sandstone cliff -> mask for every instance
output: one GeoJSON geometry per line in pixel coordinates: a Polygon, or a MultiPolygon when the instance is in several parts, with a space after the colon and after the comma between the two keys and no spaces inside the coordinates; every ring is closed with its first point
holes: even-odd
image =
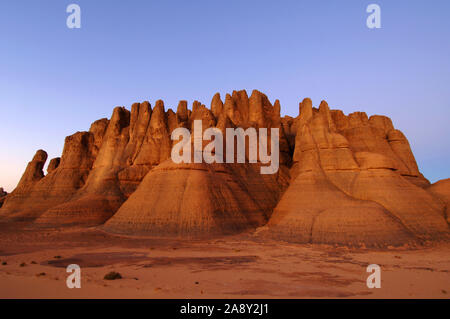
{"type": "Polygon", "coordinates": [[[324,100],[317,109],[313,108],[311,100],[305,99],[300,105],[300,114],[295,123],[297,130],[293,160],[291,184],[275,209],[272,217],[268,224],[269,232],[273,237],[299,243],[356,244],[376,246],[383,246],[436,239],[448,239],[449,228],[443,216],[444,206],[423,188],[429,184],[418,171],[417,166],[407,141],[401,132],[394,129],[390,120],[386,117],[374,116],[369,119],[365,113],[354,113],[346,116],[340,111],[331,111],[324,100]]]}
{"type": "Polygon", "coordinates": [[[15,190],[9,195],[0,212],[1,216],[6,216],[13,219],[34,219],[42,215],[45,211],[71,199],[76,193],[85,183],[98,152],[98,147],[102,142],[103,134],[108,122],[105,118],[93,123],[88,132],[78,132],[73,135],[66,138],[64,147],[61,159],[52,159],[48,168],[48,174],[44,176],[43,169],[47,156],[46,152],[41,150],[37,152],[32,161],[29,163],[23,176],[15,190]]]}
{"type": "MultiPolygon", "coordinates": [[[[388,117],[376,115],[369,117],[362,111],[346,115],[341,111],[331,109],[324,100],[316,109],[309,98],[302,100],[297,118],[280,116],[281,106],[278,99],[272,104],[264,93],[254,90],[249,98],[246,91],[235,91],[222,101],[220,94],[214,95],[209,108],[195,100],[190,111],[187,101],[180,101],[176,111],[166,110],[163,101],[157,100],[153,108],[148,101],[133,104],[130,111],[122,107],[115,108],[110,120],[104,119],[94,122],[88,132],[79,132],[67,137],[61,158],[52,159],[47,168],[47,176],[42,172],[48,155],[40,149],[28,165],[16,189],[5,198],[0,214],[2,220],[26,220],[40,226],[57,226],[70,225],[99,226],[110,232],[130,234],[192,238],[218,236],[238,233],[262,226],[260,235],[293,242],[380,246],[396,245],[433,240],[449,240],[448,211],[450,203],[448,180],[431,185],[420,172],[406,137],[396,128],[388,117]],[[202,120],[203,129],[214,127],[223,132],[228,128],[270,128],[279,128],[280,167],[275,175],[260,175],[260,167],[264,165],[258,155],[257,163],[248,163],[251,150],[246,144],[246,164],[174,163],[170,157],[172,146],[171,131],[182,126],[192,132],[195,120],[202,120]]],[[[223,154],[226,147],[225,141],[222,150],[213,150],[223,154]]],[[[267,141],[270,153],[270,133],[267,141]]],[[[191,144],[196,143],[192,135],[191,144]]]]}
{"type": "Polygon", "coordinates": [[[445,216],[448,223],[450,223],[450,179],[446,179],[437,182],[431,185],[426,189],[437,198],[442,201],[442,202],[445,206],[445,216]]]}

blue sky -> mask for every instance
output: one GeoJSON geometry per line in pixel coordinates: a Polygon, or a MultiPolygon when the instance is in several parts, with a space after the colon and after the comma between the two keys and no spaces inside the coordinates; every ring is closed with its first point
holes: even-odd
{"type": "Polygon", "coordinates": [[[449,177],[450,133],[449,119],[450,111],[450,1],[400,0],[393,1],[331,0],[326,1],[202,0],[115,1],[97,0],[42,0],[38,1],[4,0],[0,5],[0,184],[11,192],[37,148],[46,150],[51,158],[61,155],[65,136],[88,129],[91,122],[103,117],[110,117],[113,107],[120,105],[128,107],[135,101],[164,99],[167,108],[176,108],[179,99],[199,100],[208,105],[215,92],[226,93],[236,89],[257,89],[266,93],[271,100],[281,99],[282,114],[294,116],[298,115],[298,102],[305,97],[311,97],[316,106],[323,98],[334,108],[342,109],[346,114],[357,111],[390,116],[395,126],[404,132],[409,140],[421,170],[431,181],[449,177]],[[375,2],[381,6],[382,29],[373,30],[366,28],[366,6],[375,2]],[[72,3],[80,5],[82,12],[82,29],[68,29],[66,25],[66,6],[72,3]]]}

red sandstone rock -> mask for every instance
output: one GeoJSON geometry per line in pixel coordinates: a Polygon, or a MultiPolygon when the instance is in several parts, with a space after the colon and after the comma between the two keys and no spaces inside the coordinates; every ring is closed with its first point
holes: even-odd
{"type": "Polygon", "coordinates": [[[34,175],[38,176],[32,183],[27,176],[30,176],[28,169],[24,174],[22,181],[9,197],[7,202],[0,212],[0,216],[8,216],[12,218],[31,219],[37,218],[48,210],[71,199],[75,194],[84,184],[88,176],[98,152],[97,145],[101,144],[102,137],[108,121],[103,119],[93,123],[89,132],[78,132],[73,135],[66,138],[63,153],[61,157],[59,165],[56,165],[59,160],[55,160],[49,164],[48,174],[43,178],[42,168],[45,162],[46,156],[43,151],[39,151],[28,167],[35,167],[34,163],[37,159],[39,163],[38,168],[34,175]]]}
{"type": "Polygon", "coordinates": [[[34,156],[31,162],[29,162],[25,171],[22,177],[17,186],[17,188],[26,188],[31,187],[35,183],[40,180],[44,177],[43,168],[47,159],[47,153],[42,150],[38,150],[34,156]]]}
{"type": "Polygon", "coordinates": [[[443,205],[436,200],[427,192],[404,177],[420,178],[414,167],[415,161],[411,161],[409,146],[402,135],[398,135],[387,118],[376,117],[370,122],[365,113],[352,113],[348,117],[339,111],[330,111],[326,103],[322,102],[318,110],[313,108],[310,99],[305,99],[300,105],[301,113],[296,122],[298,131],[296,137],[290,185],[277,206],[268,225],[268,232],[271,236],[293,242],[380,246],[399,245],[412,241],[440,240],[449,238],[449,228],[442,215],[443,205]],[[389,139],[390,134],[396,134],[396,138],[389,139]],[[401,143],[391,145],[390,141],[401,143]]]}
{"type": "Polygon", "coordinates": [[[429,240],[449,240],[448,214],[449,200],[447,182],[443,181],[430,186],[419,170],[407,140],[388,117],[355,112],[347,116],[340,110],[331,110],[324,100],[317,109],[313,107],[311,99],[307,98],[300,103],[300,115],[295,118],[280,116],[281,106],[277,99],[273,105],[264,93],[254,90],[249,98],[245,90],[227,94],[223,103],[218,93],[213,96],[210,109],[195,100],[190,111],[186,101],[180,101],[176,113],[170,109],[166,112],[162,100],[157,101],[154,108],[147,102],[133,104],[130,111],[121,107],[115,108],[111,120],[104,119],[94,122],[88,132],[79,132],[66,138],[62,157],[51,160],[44,177],[43,168],[48,155],[39,150],[28,166],[16,189],[3,200],[0,217],[30,219],[41,225],[103,225],[105,230],[119,233],[179,237],[208,237],[238,233],[266,225],[262,234],[293,242],[378,246],[382,247],[429,240]],[[260,164],[174,164],[170,158],[172,144],[170,133],[179,126],[192,130],[194,120],[202,120],[203,128],[217,127],[224,133],[226,128],[268,128],[280,128],[280,168],[276,175],[260,175],[260,164]]]}
{"type": "Polygon", "coordinates": [[[247,164],[175,164],[169,159],[149,172],[137,189],[110,220],[104,225],[105,230],[119,233],[194,238],[233,234],[261,226],[266,223],[283,189],[283,185],[278,182],[275,176],[269,175],[260,175],[258,166],[247,164]]]}
{"type": "Polygon", "coordinates": [[[125,199],[125,197],[120,188],[117,175],[120,170],[126,167],[127,159],[124,154],[133,154],[126,148],[129,140],[130,112],[124,108],[118,107],[115,109],[104,134],[102,143],[88,176],[86,181],[82,187],[67,201],[46,211],[36,222],[42,224],[84,224],[89,225],[102,223],[112,216],[113,213],[118,209],[125,199]]]}
{"type": "Polygon", "coordinates": [[[2,188],[0,188],[0,208],[2,207],[3,203],[6,198],[6,196],[9,194],[2,188]]]}
{"type": "Polygon", "coordinates": [[[213,97],[212,101],[211,102],[211,110],[215,117],[218,118],[223,111],[223,103],[222,101],[219,93],[216,93],[213,97]]]}
{"type": "Polygon", "coordinates": [[[28,164],[23,175],[14,191],[5,199],[1,210],[0,217],[9,217],[21,212],[22,207],[26,207],[25,203],[28,197],[28,194],[39,181],[44,178],[44,174],[43,170],[45,163],[47,159],[47,153],[42,150],[38,150],[31,161],[28,164]]]}
{"type": "Polygon", "coordinates": [[[428,191],[443,202],[446,208],[445,213],[445,217],[448,223],[450,224],[450,179],[445,179],[437,182],[431,185],[427,188],[428,191]]]}
{"type": "Polygon", "coordinates": [[[47,173],[50,173],[57,169],[58,165],[59,166],[61,158],[59,157],[55,158],[53,158],[49,163],[48,167],[47,168],[47,173]]]}

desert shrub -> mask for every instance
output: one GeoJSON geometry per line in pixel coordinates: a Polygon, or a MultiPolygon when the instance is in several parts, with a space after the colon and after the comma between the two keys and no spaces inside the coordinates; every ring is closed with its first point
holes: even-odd
{"type": "Polygon", "coordinates": [[[113,280],[122,279],[122,277],[120,273],[112,271],[113,272],[110,272],[104,276],[104,280],[113,280]]]}

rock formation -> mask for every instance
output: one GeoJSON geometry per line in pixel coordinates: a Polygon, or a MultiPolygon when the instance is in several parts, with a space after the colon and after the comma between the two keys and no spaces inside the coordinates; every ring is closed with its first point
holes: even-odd
{"type": "MultiPolygon", "coordinates": [[[[287,168],[283,166],[276,175],[260,175],[259,164],[222,164],[188,163],[176,164],[169,158],[151,170],[142,181],[137,189],[110,220],[105,224],[104,229],[114,232],[133,234],[150,234],[161,236],[202,237],[237,233],[266,224],[280,196],[288,184],[288,175],[287,168]]],[[[210,110],[196,100],[189,115],[186,101],[181,101],[178,107],[175,127],[184,127],[192,129],[194,120],[202,120],[202,129],[217,126],[225,136],[225,129],[237,126],[245,128],[258,126],[265,127],[277,127],[280,122],[280,115],[263,94],[255,90],[249,99],[245,91],[236,92],[228,96],[224,108],[217,93],[213,98],[210,110]],[[232,118],[228,117],[224,112],[228,112],[232,118]]],[[[222,154],[224,150],[214,150],[222,154]]],[[[160,148],[165,149],[164,143],[160,148]]]]}
{"type": "Polygon", "coordinates": [[[311,100],[305,99],[300,105],[300,114],[296,121],[297,130],[291,180],[290,185],[275,209],[268,224],[269,234],[276,238],[302,243],[316,243],[383,246],[436,239],[448,239],[449,228],[443,217],[443,205],[421,186],[429,184],[418,171],[408,143],[401,132],[394,129],[390,120],[385,117],[375,116],[369,119],[365,113],[353,113],[346,117],[341,111],[330,111],[326,102],[322,102],[318,109],[313,108],[311,100]]]}
{"type": "Polygon", "coordinates": [[[113,232],[138,235],[142,234],[159,236],[200,237],[233,234],[261,226],[266,224],[283,190],[283,186],[271,175],[261,175],[258,167],[247,164],[175,164],[169,159],[149,172],[137,189],[112,218],[106,222],[104,229],[113,232]]]}
{"type": "Polygon", "coordinates": [[[450,179],[446,179],[437,182],[431,185],[426,189],[437,198],[442,201],[445,206],[445,217],[448,223],[450,223],[450,179]]]}
{"type": "Polygon", "coordinates": [[[66,202],[73,197],[78,190],[84,185],[98,152],[98,147],[102,142],[103,135],[108,122],[106,118],[93,123],[90,128],[89,132],[78,132],[73,135],[66,138],[62,155],[60,160],[56,159],[51,160],[48,169],[48,174],[44,177],[43,168],[48,155],[42,150],[37,152],[33,159],[28,165],[26,170],[16,189],[9,195],[2,208],[0,214],[9,218],[27,220],[36,218],[40,216],[49,209],[66,202]]]}
{"type": "Polygon", "coordinates": [[[3,203],[6,198],[6,196],[9,194],[2,188],[0,188],[0,208],[2,207],[3,203]]]}
{"type": "MultiPolygon", "coordinates": [[[[272,104],[264,93],[254,90],[249,98],[246,91],[235,91],[222,101],[219,93],[215,94],[209,108],[195,100],[190,111],[187,101],[180,101],[176,111],[165,110],[164,101],[158,100],[153,108],[149,102],[134,103],[130,111],[122,107],[115,107],[110,120],[104,119],[94,122],[88,132],[79,132],[67,137],[61,157],[52,159],[47,168],[47,176],[42,172],[48,155],[41,150],[36,153],[15,190],[7,196],[0,211],[0,218],[4,220],[27,220],[40,227],[69,225],[98,226],[109,232],[128,234],[196,238],[236,234],[263,226],[258,234],[292,242],[361,245],[381,247],[433,240],[449,240],[448,208],[450,204],[449,179],[431,185],[420,172],[407,140],[388,117],[376,115],[369,117],[362,111],[346,115],[340,110],[331,110],[324,100],[317,109],[307,97],[300,104],[300,114],[296,118],[280,116],[281,106],[278,99],[272,104]],[[227,128],[279,129],[280,168],[275,175],[261,175],[260,168],[264,165],[258,155],[256,163],[248,163],[250,148],[246,143],[246,163],[176,163],[170,158],[172,147],[177,142],[171,140],[172,130],[183,127],[193,132],[195,120],[202,120],[202,130],[215,127],[224,133],[227,128]]],[[[223,154],[226,147],[226,141],[222,148],[213,152],[223,154]]],[[[210,142],[201,141],[203,148],[210,142]]],[[[196,141],[192,134],[191,147],[196,141]]],[[[270,153],[270,133],[268,143],[270,153]]]]}

